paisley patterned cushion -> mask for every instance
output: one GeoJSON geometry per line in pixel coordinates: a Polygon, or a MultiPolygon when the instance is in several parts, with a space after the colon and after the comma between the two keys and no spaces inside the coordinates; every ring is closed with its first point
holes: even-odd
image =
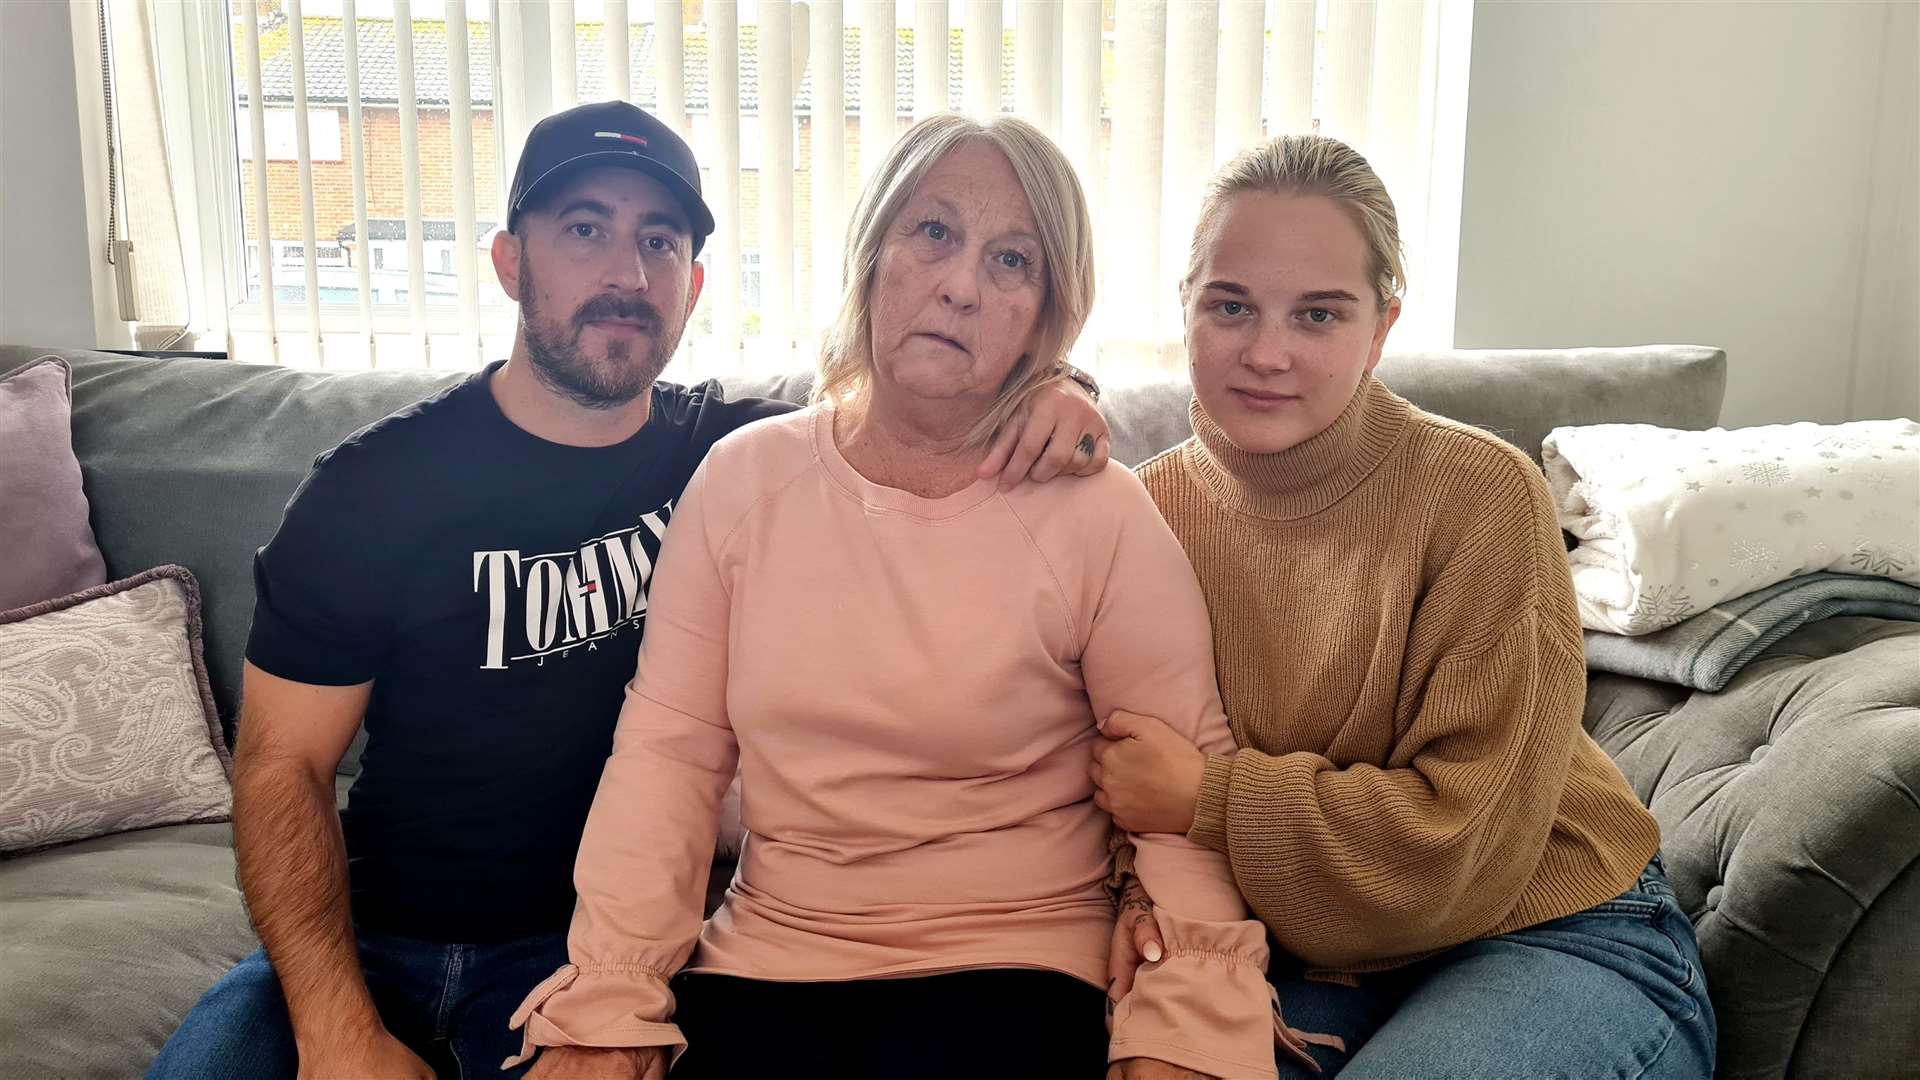
{"type": "Polygon", "coordinates": [[[231,810],[230,760],[208,686],[201,651],[198,587],[186,569],[172,565],[46,602],[0,613],[0,851],[18,851],[149,826],[227,820],[231,810]]]}

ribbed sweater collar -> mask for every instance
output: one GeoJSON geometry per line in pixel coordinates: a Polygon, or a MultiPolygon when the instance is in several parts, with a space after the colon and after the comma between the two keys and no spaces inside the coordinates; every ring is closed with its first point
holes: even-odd
{"type": "Polygon", "coordinates": [[[1370,374],[1366,376],[1348,405],[1328,428],[1295,446],[1274,454],[1252,454],[1234,445],[1193,398],[1189,415],[1197,439],[1187,450],[1187,465],[1211,498],[1230,509],[1268,519],[1295,520],[1319,513],[1345,497],[1379,466],[1402,436],[1411,417],[1411,407],[1370,374]]]}

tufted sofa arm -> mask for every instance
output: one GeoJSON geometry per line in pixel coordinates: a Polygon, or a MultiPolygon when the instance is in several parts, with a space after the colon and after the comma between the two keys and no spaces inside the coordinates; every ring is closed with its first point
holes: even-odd
{"type": "Polygon", "coordinates": [[[1669,879],[1696,924],[1719,1027],[1719,1076],[1736,1077],[1911,1075],[1920,1059],[1920,624],[1865,618],[1837,618],[1808,625],[1770,648],[1717,694],[1598,672],[1590,679],[1586,725],[1660,820],[1669,879]]]}

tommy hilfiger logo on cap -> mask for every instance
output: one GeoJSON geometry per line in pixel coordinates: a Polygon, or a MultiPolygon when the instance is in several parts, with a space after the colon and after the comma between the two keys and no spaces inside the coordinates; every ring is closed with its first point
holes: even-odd
{"type": "Polygon", "coordinates": [[[608,131],[595,131],[593,137],[618,140],[635,144],[642,147],[648,146],[647,140],[643,137],[630,134],[608,131]]]}

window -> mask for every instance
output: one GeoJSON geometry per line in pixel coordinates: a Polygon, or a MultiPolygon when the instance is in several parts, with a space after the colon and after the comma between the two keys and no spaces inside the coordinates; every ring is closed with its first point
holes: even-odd
{"type": "MultiPolygon", "coordinates": [[[[697,158],[703,162],[713,161],[717,155],[717,126],[711,113],[702,112],[691,115],[684,133],[697,158]]],[[[739,117],[738,146],[740,168],[745,171],[758,171],[761,167],[762,152],[760,117],[756,114],[744,114],[739,117]]],[[[797,167],[803,163],[800,135],[803,121],[793,126],[790,152],[797,167]]]]}
{"type": "MultiPolygon", "coordinates": [[[[310,161],[341,161],[341,114],[336,109],[308,109],[310,161]]],[[[272,107],[264,110],[267,156],[270,161],[298,161],[296,114],[292,108],[272,107]]],[[[242,161],[252,160],[252,130],[248,113],[243,110],[238,113],[235,128],[238,153],[242,161]]]]}
{"type": "Polygon", "coordinates": [[[741,255],[741,286],[744,303],[749,310],[757,309],[761,302],[760,252],[755,251],[743,251],[741,255]]]}
{"type": "Polygon", "coordinates": [[[804,366],[838,306],[836,249],[863,174],[916,116],[935,109],[1020,113],[1051,132],[1076,166],[1094,209],[1099,303],[1074,356],[1111,378],[1135,369],[1180,370],[1175,282],[1204,180],[1230,153],[1270,132],[1318,129],[1351,141],[1375,163],[1397,200],[1414,291],[1394,338],[1401,347],[1450,345],[1471,0],[1397,0],[1393,3],[1102,0],[1098,2],[791,5],[775,0],[690,5],[633,0],[622,57],[599,0],[557,4],[487,0],[415,0],[411,24],[395,24],[390,3],[362,0],[351,23],[340,0],[305,0],[295,28],[284,0],[181,5],[179,18],[197,27],[158,84],[198,97],[193,188],[216,192],[190,211],[209,280],[226,282],[207,330],[230,338],[245,358],[334,367],[373,362],[361,343],[376,338],[380,365],[475,363],[508,347],[517,314],[495,279],[486,243],[504,214],[505,188],[535,109],[622,96],[654,111],[676,78],[656,70],[657,40],[675,30],[684,38],[678,116],[663,117],[694,144],[721,229],[703,254],[710,284],[676,361],[675,375],[804,366]],[[304,60],[312,194],[302,189],[295,132],[294,53],[304,60]],[[762,124],[789,124],[791,171],[777,176],[760,143],[762,124]],[[307,298],[301,232],[310,206],[320,289],[307,298]],[[713,106],[730,95],[739,109],[738,143],[723,147],[713,106]],[[738,62],[736,86],[716,87],[714,54],[730,36],[738,62]],[[814,57],[812,20],[837,17],[840,50],[814,57]],[[843,163],[841,191],[816,190],[816,163],[831,153],[843,163]],[[423,338],[479,335],[478,347],[418,354],[423,338]],[[823,115],[821,81],[838,67],[845,110],[823,115]],[[862,78],[862,66],[891,54],[893,78],[862,78]],[[265,127],[264,161],[252,158],[254,110],[265,127]],[[398,40],[411,32],[412,71],[400,71],[398,40]],[[408,228],[420,228],[420,266],[411,268],[408,228]],[[714,174],[723,152],[740,162],[739,175],[714,174]],[[358,47],[358,81],[347,78],[347,44],[358,47]],[[656,10],[697,21],[656,26],[656,10]],[[257,256],[263,233],[274,253],[265,267],[257,256]],[[762,256],[788,235],[791,255],[762,256]],[[892,26],[863,25],[892,9],[892,26]],[[363,325],[361,288],[372,305],[363,325]],[[885,33],[891,49],[867,47],[885,33]],[[281,324],[318,328],[282,334],[281,324]]]}
{"type": "MultiPolygon", "coordinates": [[[[276,243],[276,267],[301,270],[305,264],[305,242],[276,243]]],[[[315,266],[326,267],[345,267],[349,265],[344,249],[338,245],[315,244],[315,266]]]]}

